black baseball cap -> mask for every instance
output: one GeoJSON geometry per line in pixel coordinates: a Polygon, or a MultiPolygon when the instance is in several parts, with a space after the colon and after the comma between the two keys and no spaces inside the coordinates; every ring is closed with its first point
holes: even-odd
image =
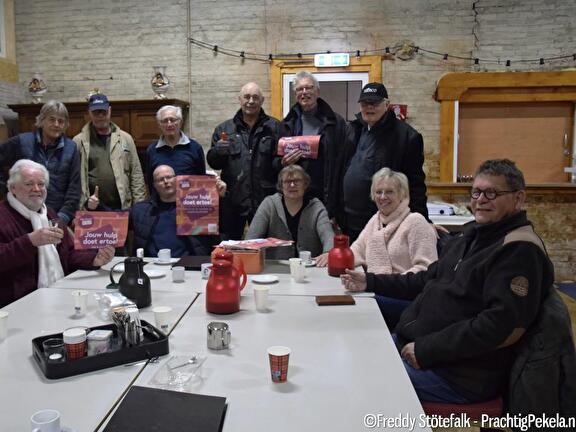
{"type": "Polygon", "coordinates": [[[358,102],[368,101],[369,102],[380,102],[385,99],[388,99],[388,94],[386,89],[383,84],[374,82],[375,83],[370,83],[365,85],[362,90],[359,98],[358,102]]]}

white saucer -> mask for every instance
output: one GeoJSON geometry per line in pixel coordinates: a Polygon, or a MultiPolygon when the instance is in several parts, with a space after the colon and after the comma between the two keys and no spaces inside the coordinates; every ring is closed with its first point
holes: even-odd
{"type": "Polygon", "coordinates": [[[181,259],[179,258],[172,258],[168,261],[161,261],[157,258],[156,257],[153,261],[154,264],[159,265],[170,265],[175,263],[179,261],[181,259]]]}
{"type": "Polygon", "coordinates": [[[315,259],[311,259],[308,263],[305,264],[306,267],[312,267],[316,266],[316,261],[315,259]]]}
{"type": "Polygon", "coordinates": [[[270,284],[278,282],[278,277],[274,275],[270,275],[264,274],[265,275],[260,275],[252,276],[251,280],[252,280],[253,283],[262,284],[270,284]]]}
{"type": "Polygon", "coordinates": [[[156,270],[152,269],[148,270],[149,269],[144,269],[144,271],[148,276],[148,277],[152,279],[155,278],[160,278],[166,276],[166,272],[164,272],[160,270],[156,270]]]}

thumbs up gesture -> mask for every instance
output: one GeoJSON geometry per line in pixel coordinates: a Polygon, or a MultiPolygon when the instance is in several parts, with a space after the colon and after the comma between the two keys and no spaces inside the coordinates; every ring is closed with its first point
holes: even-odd
{"type": "Polygon", "coordinates": [[[93,195],[90,196],[87,203],[87,208],[90,210],[96,210],[99,205],[100,202],[98,197],[99,191],[99,186],[96,185],[94,191],[93,195]]]}

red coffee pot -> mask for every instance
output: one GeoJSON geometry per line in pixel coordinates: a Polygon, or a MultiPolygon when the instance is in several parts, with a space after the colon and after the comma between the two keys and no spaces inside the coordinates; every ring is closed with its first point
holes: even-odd
{"type": "Polygon", "coordinates": [[[345,272],[345,269],[354,270],[354,256],[352,251],[349,246],[349,237],[345,235],[334,235],[334,245],[328,254],[328,274],[331,276],[338,277],[345,272]]]}
{"type": "Polygon", "coordinates": [[[218,252],[213,256],[212,260],[213,264],[216,260],[224,260],[230,262],[232,265],[232,275],[240,280],[241,277],[243,279],[240,283],[240,290],[244,289],[247,282],[247,276],[244,267],[243,262],[239,258],[235,257],[233,253],[224,250],[219,252],[218,252]]]}
{"type": "Polygon", "coordinates": [[[211,274],[206,286],[206,310],[211,313],[220,314],[231,314],[239,311],[240,297],[240,290],[238,277],[235,277],[232,273],[233,266],[230,262],[222,260],[215,260],[213,263],[211,274]]]}

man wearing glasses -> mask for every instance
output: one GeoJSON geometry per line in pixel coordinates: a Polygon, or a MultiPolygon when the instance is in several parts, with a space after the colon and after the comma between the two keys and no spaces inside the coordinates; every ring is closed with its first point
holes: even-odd
{"type": "MultiPolygon", "coordinates": [[[[167,248],[171,250],[171,257],[177,257],[199,255],[210,255],[213,244],[217,239],[213,236],[178,236],[176,226],[176,177],[175,170],[167,165],[159,165],[153,172],[153,181],[150,187],[156,193],[151,193],[150,199],[135,204],[130,211],[130,227],[134,234],[133,249],[130,256],[134,256],[136,249],[143,248],[145,256],[156,257],[159,250],[167,248]]],[[[220,194],[225,193],[225,185],[219,180],[217,187],[220,194]]]]}
{"type": "Polygon", "coordinates": [[[424,158],[423,141],[421,134],[409,125],[397,119],[394,112],[388,110],[389,106],[388,94],[384,85],[380,83],[369,83],[363,87],[358,101],[362,111],[351,124],[354,137],[352,145],[348,146],[344,158],[347,166],[343,182],[343,195],[345,218],[345,229],[353,242],[378,209],[370,198],[370,188],[373,174],[384,167],[405,174],[409,180],[410,210],[421,214],[428,219],[425,177],[423,169],[424,158]]]}
{"type": "Polygon", "coordinates": [[[154,192],[152,175],[157,166],[166,165],[171,166],[174,170],[176,175],[206,175],[206,170],[204,152],[199,143],[185,135],[182,131],[182,127],[183,117],[181,108],[176,106],[167,105],[160,108],[156,115],[159,127],[162,133],[159,139],[147,148],[147,163],[146,176],[151,194],[154,192]]]}
{"type": "Polygon", "coordinates": [[[60,220],[66,225],[72,221],[79,204],[81,191],[80,170],[80,157],[74,142],[66,136],[65,132],[69,125],[69,115],[66,107],[62,102],[51,100],[43,105],[36,119],[34,131],[22,133],[0,144],[0,196],[5,195],[7,191],[8,170],[18,159],[30,159],[46,167],[50,176],[50,181],[47,192],[46,205],[56,211],[60,220]]]}
{"type": "Polygon", "coordinates": [[[309,192],[314,197],[320,199],[327,209],[330,218],[334,219],[339,211],[339,203],[342,187],[342,174],[343,162],[342,157],[349,138],[347,123],[340,115],[333,111],[329,104],[320,97],[320,87],[317,79],[310,73],[306,71],[301,71],[296,74],[293,83],[297,103],[293,106],[288,114],[280,124],[280,137],[299,136],[320,136],[318,155],[317,159],[305,159],[301,150],[295,149],[282,156],[277,157],[274,162],[276,173],[286,166],[297,163],[307,172],[311,179],[309,192]]]}
{"type": "Polygon", "coordinates": [[[425,271],[400,275],[380,275],[351,272],[341,277],[347,289],[353,291],[370,291],[389,297],[413,301],[404,311],[396,328],[396,342],[405,366],[420,400],[447,403],[470,403],[489,400],[501,394],[507,386],[517,343],[536,319],[543,300],[553,293],[554,272],[543,243],[535,232],[523,208],[526,196],[524,176],[511,160],[487,160],[479,168],[474,178],[470,204],[475,220],[464,227],[463,233],[446,246],[439,259],[425,271]]]}

